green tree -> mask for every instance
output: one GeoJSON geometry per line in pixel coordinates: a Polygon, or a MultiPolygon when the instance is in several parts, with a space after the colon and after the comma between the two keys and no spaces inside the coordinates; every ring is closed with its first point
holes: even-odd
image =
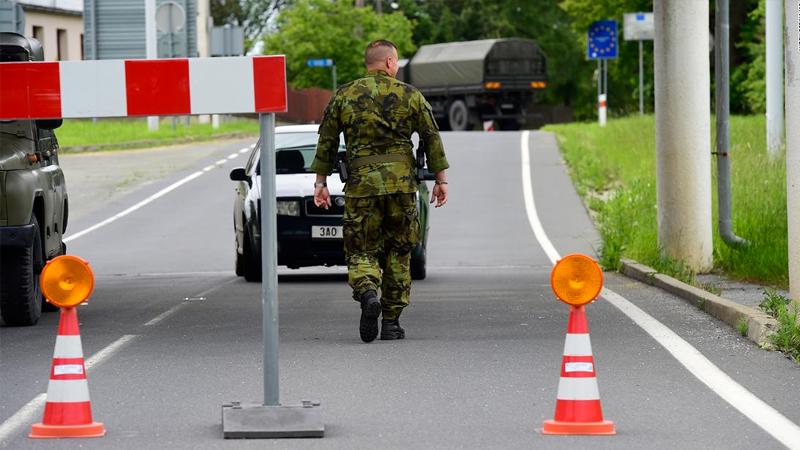
{"type": "Polygon", "coordinates": [[[732,69],[731,78],[731,110],[737,113],[764,113],[766,109],[766,78],[765,5],[765,0],[755,0],[753,4],[735,45],[742,56],[742,62],[732,69]]]}
{"type": "Polygon", "coordinates": [[[329,88],[331,84],[331,70],[306,67],[306,60],[313,58],[331,58],[335,61],[340,83],[349,82],[364,75],[363,51],[367,44],[376,39],[388,39],[397,44],[399,55],[411,55],[416,48],[412,41],[413,23],[400,13],[378,14],[371,8],[355,8],[352,1],[308,0],[297,0],[280,12],[276,22],[276,31],[264,38],[264,52],[286,54],[288,82],[294,88],[317,87],[329,88]]]}
{"type": "Polygon", "coordinates": [[[279,10],[289,4],[291,0],[211,0],[210,8],[213,21],[216,26],[228,25],[243,26],[245,38],[244,48],[245,53],[252,49],[253,45],[260,37],[270,21],[279,10]]]}

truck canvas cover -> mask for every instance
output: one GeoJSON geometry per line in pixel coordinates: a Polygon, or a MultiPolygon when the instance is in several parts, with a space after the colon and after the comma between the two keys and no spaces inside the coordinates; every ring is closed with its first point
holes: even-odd
{"type": "Polygon", "coordinates": [[[489,39],[483,40],[437,44],[422,46],[410,62],[411,84],[419,88],[449,86],[482,85],[485,80],[486,71],[495,72],[490,75],[544,75],[544,56],[535,41],[527,39],[489,39]],[[508,73],[505,69],[506,65],[501,62],[510,60],[533,61],[532,66],[527,64],[522,71],[518,70],[508,73]],[[497,60],[497,64],[493,64],[493,60],[497,60]]]}

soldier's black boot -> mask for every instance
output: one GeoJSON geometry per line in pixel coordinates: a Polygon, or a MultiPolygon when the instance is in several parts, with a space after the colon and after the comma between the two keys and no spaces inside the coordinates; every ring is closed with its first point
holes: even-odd
{"type": "Polygon", "coordinates": [[[378,318],[381,312],[381,304],[375,291],[369,290],[362,295],[360,301],[362,310],[359,329],[361,338],[363,342],[368,343],[376,339],[378,332],[378,318]]]}
{"type": "Polygon", "coordinates": [[[380,340],[391,340],[404,339],[405,335],[404,329],[399,325],[399,319],[390,320],[384,319],[382,320],[381,335],[380,340]]]}

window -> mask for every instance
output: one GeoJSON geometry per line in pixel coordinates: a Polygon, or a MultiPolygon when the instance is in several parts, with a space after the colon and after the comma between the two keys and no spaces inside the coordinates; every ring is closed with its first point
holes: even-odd
{"type": "Polygon", "coordinates": [[[34,26],[36,25],[32,26],[32,32],[33,38],[37,39],[44,47],[44,30],[42,26],[34,26]]]}
{"type": "Polygon", "coordinates": [[[57,29],[57,60],[59,61],[68,59],[67,33],[67,31],[63,29],[57,29]]]}

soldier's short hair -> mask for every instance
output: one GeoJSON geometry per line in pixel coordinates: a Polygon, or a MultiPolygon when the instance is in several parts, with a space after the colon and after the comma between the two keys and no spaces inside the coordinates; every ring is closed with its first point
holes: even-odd
{"type": "Polygon", "coordinates": [[[392,49],[396,50],[397,48],[393,42],[384,39],[381,39],[370,42],[365,49],[365,65],[368,66],[384,60],[387,56],[391,55],[392,49]]]}

